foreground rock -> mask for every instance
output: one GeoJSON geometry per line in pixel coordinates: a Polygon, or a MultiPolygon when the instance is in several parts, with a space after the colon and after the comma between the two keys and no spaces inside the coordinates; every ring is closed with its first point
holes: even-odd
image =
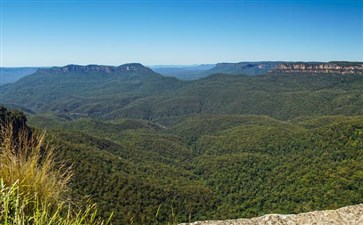
{"type": "Polygon", "coordinates": [[[271,214],[263,216],[250,219],[243,219],[229,220],[201,221],[190,223],[184,223],[180,225],[363,225],[363,204],[358,205],[348,206],[335,210],[313,211],[315,212],[304,213],[293,215],[289,215],[271,214]]]}

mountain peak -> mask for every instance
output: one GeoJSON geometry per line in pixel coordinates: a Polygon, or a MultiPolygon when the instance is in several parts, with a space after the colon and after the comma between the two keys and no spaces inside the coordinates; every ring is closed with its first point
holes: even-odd
{"type": "Polygon", "coordinates": [[[119,72],[128,73],[126,72],[133,73],[153,73],[153,72],[150,68],[146,67],[139,63],[130,63],[126,64],[123,64],[119,66],[114,66],[100,65],[92,64],[83,66],[81,65],[70,64],[62,67],[54,67],[47,69],[42,69],[41,71],[60,73],[78,72],[82,73],[87,72],[94,72],[111,73],[115,73],[119,72]]]}
{"type": "Polygon", "coordinates": [[[119,66],[115,68],[117,71],[118,72],[135,72],[148,73],[153,72],[150,68],[146,67],[139,63],[127,63],[129,64],[124,64],[119,66]]]}

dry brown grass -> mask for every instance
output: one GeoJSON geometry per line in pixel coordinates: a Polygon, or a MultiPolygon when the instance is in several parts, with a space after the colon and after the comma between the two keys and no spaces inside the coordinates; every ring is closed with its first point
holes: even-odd
{"type": "Polygon", "coordinates": [[[44,132],[40,133],[34,132],[30,135],[29,130],[25,130],[15,131],[11,125],[6,125],[0,124],[0,212],[0,224],[11,225],[23,225],[27,224],[50,225],[81,225],[86,224],[101,225],[110,224],[111,215],[107,222],[97,217],[97,207],[93,204],[89,204],[82,207],[67,198],[69,190],[68,184],[71,177],[71,172],[70,168],[66,168],[60,163],[55,164],[53,150],[45,141],[46,133],[44,132]]]}
{"type": "Polygon", "coordinates": [[[3,140],[0,146],[0,176],[6,186],[10,186],[17,182],[21,193],[27,193],[32,196],[37,196],[41,202],[55,206],[61,202],[66,201],[66,192],[68,192],[68,184],[71,177],[71,173],[69,169],[57,169],[63,167],[58,165],[56,169],[53,155],[53,150],[49,145],[45,143],[45,132],[39,133],[33,133],[31,136],[27,131],[23,130],[19,131],[14,137],[13,126],[7,126],[2,129],[1,132],[3,140]]]}

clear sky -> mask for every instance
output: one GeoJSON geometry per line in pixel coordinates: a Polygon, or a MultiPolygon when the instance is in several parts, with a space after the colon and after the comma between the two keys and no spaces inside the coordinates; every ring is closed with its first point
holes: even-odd
{"type": "Polygon", "coordinates": [[[49,66],[71,64],[97,64],[118,65],[130,62],[139,62],[146,65],[167,64],[195,64],[225,62],[272,60],[299,61],[327,61],[336,60],[363,61],[363,0],[302,0],[298,1],[288,0],[247,0],[243,1],[201,0],[138,0],[134,1],[112,0],[33,0],[1,0],[1,66],[49,66]]]}

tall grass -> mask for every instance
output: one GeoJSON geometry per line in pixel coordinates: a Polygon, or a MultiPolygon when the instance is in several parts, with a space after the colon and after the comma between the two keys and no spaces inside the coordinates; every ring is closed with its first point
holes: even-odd
{"type": "Polygon", "coordinates": [[[1,146],[0,159],[0,175],[5,185],[9,186],[17,182],[20,190],[20,192],[29,194],[33,196],[37,196],[41,202],[46,202],[53,205],[65,200],[65,197],[68,190],[68,185],[71,175],[70,170],[66,170],[63,172],[55,168],[54,163],[53,151],[49,146],[45,144],[45,132],[39,134],[35,133],[30,136],[28,130],[21,130],[15,133],[12,126],[7,126],[2,129],[2,133],[3,141],[1,146]]]}
{"type": "Polygon", "coordinates": [[[105,222],[101,220],[96,219],[97,210],[95,205],[90,205],[84,210],[78,210],[76,204],[69,199],[67,194],[69,190],[68,185],[71,175],[70,170],[59,165],[55,166],[53,151],[45,142],[45,133],[33,133],[31,136],[27,130],[22,130],[15,132],[12,126],[3,126],[0,132],[1,141],[0,152],[0,224],[15,224],[19,225],[24,224],[36,224],[40,225],[47,224],[106,224],[110,221],[105,222]]]}
{"type": "Polygon", "coordinates": [[[26,193],[21,192],[19,183],[16,182],[10,186],[6,186],[2,180],[0,182],[0,223],[4,225],[24,225],[28,224],[41,225],[82,225],[95,224],[100,225],[109,223],[109,221],[105,222],[96,218],[97,212],[95,205],[89,205],[83,212],[82,210],[76,211],[72,210],[71,205],[67,205],[63,202],[51,211],[48,204],[43,204],[37,196],[32,196],[26,193]],[[33,209],[29,212],[29,206],[33,209]]]}

